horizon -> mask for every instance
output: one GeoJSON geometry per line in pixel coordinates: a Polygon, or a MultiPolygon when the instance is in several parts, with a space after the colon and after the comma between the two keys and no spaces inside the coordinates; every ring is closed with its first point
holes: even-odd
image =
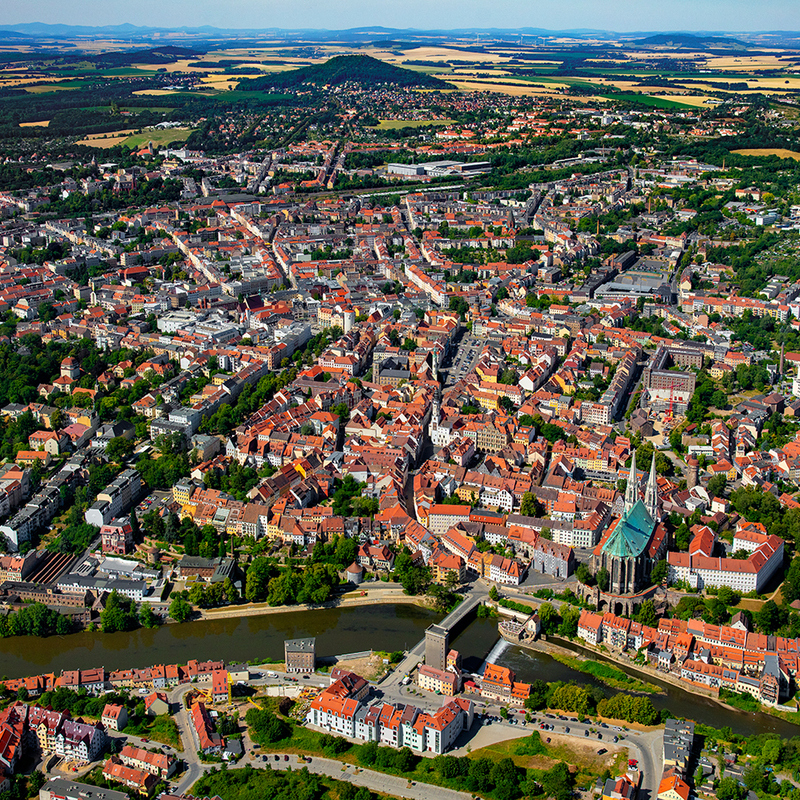
{"type": "Polygon", "coordinates": [[[421,0],[411,0],[400,8],[380,8],[365,0],[353,0],[343,5],[335,0],[298,0],[290,6],[256,0],[233,0],[223,8],[206,0],[175,0],[167,6],[154,0],[144,0],[134,8],[117,0],[77,0],[66,7],[61,0],[34,0],[34,13],[29,2],[11,0],[6,3],[0,29],[23,25],[59,25],[102,28],[127,25],[164,29],[215,27],[222,31],[297,30],[338,32],[361,28],[386,28],[410,32],[488,30],[510,31],[531,28],[553,32],[592,31],[622,34],[649,33],[719,33],[734,34],[800,31],[800,5],[781,0],[763,0],[757,5],[741,0],[623,0],[611,9],[592,0],[570,0],[552,7],[521,8],[515,0],[442,0],[433,8],[421,0]],[[721,20],[736,20],[736,27],[723,29],[718,25],[721,20]]]}

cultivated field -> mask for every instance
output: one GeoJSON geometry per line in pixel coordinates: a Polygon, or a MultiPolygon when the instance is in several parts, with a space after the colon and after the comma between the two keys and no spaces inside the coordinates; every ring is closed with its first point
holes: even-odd
{"type": "Polygon", "coordinates": [[[765,157],[770,156],[777,156],[781,158],[800,160],[800,153],[786,149],[754,148],[746,149],[733,150],[732,152],[739,155],[750,156],[761,156],[765,157]]]}
{"type": "Polygon", "coordinates": [[[191,133],[193,129],[179,128],[172,129],[144,131],[140,133],[130,130],[104,134],[91,134],[76,143],[97,148],[106,149],[122,144],[133,149],[141,147],[152,141],[154,145],[165,145],[175,141],[185,141],[191,133]]]}

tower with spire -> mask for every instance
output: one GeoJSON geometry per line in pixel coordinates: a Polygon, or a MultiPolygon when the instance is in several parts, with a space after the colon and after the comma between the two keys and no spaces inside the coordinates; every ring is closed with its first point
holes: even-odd
{"type": "Polygon", "coordinates": [[[654,449],[650,470],[644,496],[644,502],[648,512],[654,521],[658,521],[660,517],[658,510],[658,489],[656,465],[656,454],[654,449]]]}
{"type": "Polygon", "coordinates": [[[631,464],[630,473],[628,478],[625,496],[625,512],[629,513],[633,508],[639,498],[638,485],[638,478],[636,464],[636,452],[634,449],[631,464]]]}
{"type": "Polygon", "coordinates": [[[609,592],[618,595],[634,594],[648,584],[652,564],[663,557],[666,547],[666,536],[658,506],[658,485],[654,451],[643,497],[640,492],[640,484],[634,450],[625,495],[624,512],[610,527],[608,533],[599,543],[593,557],[593,565],[595,572],[604,567],[609,573],[609,592]]]}

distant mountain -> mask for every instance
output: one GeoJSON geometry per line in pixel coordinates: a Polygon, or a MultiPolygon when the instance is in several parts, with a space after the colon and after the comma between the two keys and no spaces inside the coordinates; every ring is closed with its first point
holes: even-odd
{"type": "Polygon", "coordinates": [[[337,56],[323,63],[285,72],[266,75],[257,78],[242,81],[239,85],[239,90],[254,91],[268,89],[288,89],[306,85],[337,85],[348,82],[356,83],[367,87],[385,84],[392,84],[405,87],[450,88],[448,83],[429,75],[398,67],[366,55],[355,55],[351,56],[337,56]]]}
{"type": "Polygon", "coordinates": [[[189,39],[200,41],[202,47],[215,40],[219,43],[256,37],[273,37],[285,42],[298,43],[334,41],[356,45],[375,42],[382,44],[383,39],[394,43],[428,45],[439,40],[452,42],[453,37],[472,39],[472,44],[481,45],[502,40],[531,44],[531,38],[540,40],[536,44],[555,44],[552,40],[567,37],[582,40],[623,42],[628,46],[635,44],[646,47],[676,43],[677,47],[699,47],[729,49],[748,43],[764,44],[789,41],[793,47],[800,38],[799,32],[767,30],[759,32],[700,30],[689,33],[674,32],[664,33],[652,30],[629,31],[624,33],[590,28],[552,29],[530,27],[509,29],[486,27],[421,29],[417,28],[390,28],[379,26],[366,26],[335,30],[308,28],[246,28],[240,27],[220,28],[208,25],[157,27],[127,23],[99,26],[29,22],[3,26],[3,32],[14,32],[42,40],[115,39],[157,46],[170,39],[177,44],[184,43],[189,39]]]}
{"type": "Polygon", "coordinates": [[[732,38],[726,37],[706,36],[681,33],[663,33],[630,42],[629,44],[645,47],[652,46],[665,46],[683,49],[715,48],[734,49],[742,49],[748,46],[745,42],[732,38]]]}

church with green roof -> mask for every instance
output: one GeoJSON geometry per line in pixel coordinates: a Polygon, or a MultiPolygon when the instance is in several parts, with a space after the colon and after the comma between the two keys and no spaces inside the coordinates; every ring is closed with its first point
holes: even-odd
{"type": "Polygon", "coordinates": [[[657,477],[654,454],[643,497],[641,497],[639,477],[636,466],[636,456],[634,450],[625,496],[624,510],[621,516],[613,522],[595,550],[593,557],[593,568],[596,575],[604,567],[609,576],[608,595],[627,595],[636,594],[650,585],[650,575],[653,564],[665,556],[667,541],[666,529],[660,519],[657,477]]]}

